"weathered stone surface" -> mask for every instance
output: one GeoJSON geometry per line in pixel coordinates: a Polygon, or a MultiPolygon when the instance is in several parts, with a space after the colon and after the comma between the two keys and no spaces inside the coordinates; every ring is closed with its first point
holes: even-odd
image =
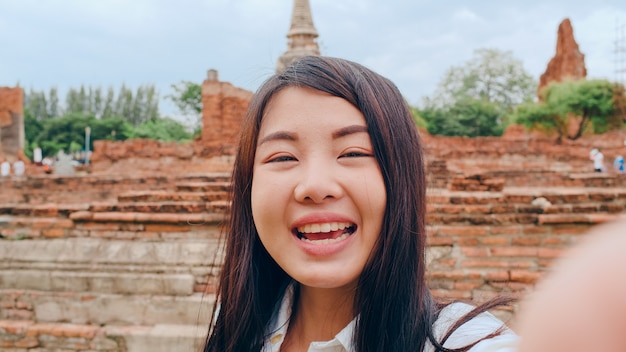
{"type": "Polygon", "coordinates": [[[562,82],[566,80],[577,80],[585,78],[587,75],[584,59],[584,54],[582,54],[574,37],[573,29],[570,20],[567,18],[560,23],[558,30],[556,52],[555,56],[549,61],[546,71],[541,75],[538,90],[538,96],[541,101],[541,90],[551,82],[562,82]]]}
{"type": "Polygon", "coordinates": [[[0,288],[4,289],[11,288],[15,289],[34,290],[53,292],[65,292],[69,291],[129,294],[153,294],[176,295],[191,295],[194,291],[194,277],[190,274],[146,274],[124,273],[79,272],[52,271],[44,269],[42,270],[0,270],[0,288]]]}

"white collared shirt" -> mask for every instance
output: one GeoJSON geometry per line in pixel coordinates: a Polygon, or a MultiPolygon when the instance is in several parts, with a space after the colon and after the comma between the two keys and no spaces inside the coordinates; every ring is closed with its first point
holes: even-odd
{"type": "MultiPolygon", "coordinates": [[[[443,347],[456,348],[468,345],[498,330],[504,323],[486,311],[480,314],[460,327],[449,337],[443,347]]],[[[279,352],[287,332],[293,301],[293,284],[287,288],[281,303],[280,309],[271,324],[271,334],[263,347],[262,352],[279,352]]],[[[355,320],[353,320],[345,327],[331,340],[311,343],[307,352],[355,352],[352,342],[355,320]]],[[[473,309],[471,305],[460,303],[453,303],[443,309],[433,326],[433,332],[436,339],[441,339],[451,326],[461,317],[473,309]]],[[[468,351],[472,352],[513,352],[517,351],[518,337],[508,329],[500,335],[481,341],[468,351]]],[[[423,352],[434,352],[434,346],[427,341],[423,352]]]]}

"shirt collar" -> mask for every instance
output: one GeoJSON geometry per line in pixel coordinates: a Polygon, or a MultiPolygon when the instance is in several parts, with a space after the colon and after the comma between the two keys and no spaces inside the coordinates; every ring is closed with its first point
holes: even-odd
{"type": "MultiPolygon", "coordinates": [[[[294,296],[295,282],[287,287],[278,311],[270,325],[271,329],[267,340],[262,352],[270,352],[279,351],[287,332],[290,318],[294,301],[294,296]]],[[[354,351],[352,340],[356,318],[355,318],[335,336],[332,340],[315,342],[311,343],[309,351],[313,352],[322,351],[341,351],[350,352],[354,351]]]]}

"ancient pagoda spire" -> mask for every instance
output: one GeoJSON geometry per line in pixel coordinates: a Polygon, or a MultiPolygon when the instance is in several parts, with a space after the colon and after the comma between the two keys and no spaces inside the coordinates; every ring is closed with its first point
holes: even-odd
{"type": "Polygon", "coordinates": [[[277,72],[281,71],[298,58],[309,55],[320,55],[320,51],[316,39],[318,35],[313,23],[309,2],[308,0],[294,0],[294,4],[290,29],[287,35],[288,41],[288,49],[279,58],[277,64],[277,72]]]}

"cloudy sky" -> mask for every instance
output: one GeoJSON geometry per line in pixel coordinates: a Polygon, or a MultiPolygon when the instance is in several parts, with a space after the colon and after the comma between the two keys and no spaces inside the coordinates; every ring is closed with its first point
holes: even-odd
{"type": "MultiPolygon", "coordinates": [[[[46,90],[55,85],[61,92],[81,85],[119,88],[123,83],[134,88],[144,84],[155,84],[162,98],[171,92],[170,85],[185,80],[202,82],[208,69],[218,69],[220,80],[254,91],[263,80],[273,73],[277,59],[286,49],[286,34],[289,29],[293,0],[0,0],[0,86],[14,86],[18,83],[27,89],[46,90]]],[[[422,97],[431,95],[447,70],[470,60],[475,49],[492,48],[511,52],[537,80],[555,52],[557,27],[566,16],[572,21],[575,37],[586,58],[588,77],[615,79],[615,42],[619,28],[626,32],[626,0],[562,0],[548,1],[526,0],[495,1],[361,0],[310,0],[314,23],[320,35],[318,40],[323,54],[357,61],[392,79],[411,104],[420,105],[422,97]]],[[[175,114],[172,105],[165,102],[160,105],[164,114],[175,114]]]]}

